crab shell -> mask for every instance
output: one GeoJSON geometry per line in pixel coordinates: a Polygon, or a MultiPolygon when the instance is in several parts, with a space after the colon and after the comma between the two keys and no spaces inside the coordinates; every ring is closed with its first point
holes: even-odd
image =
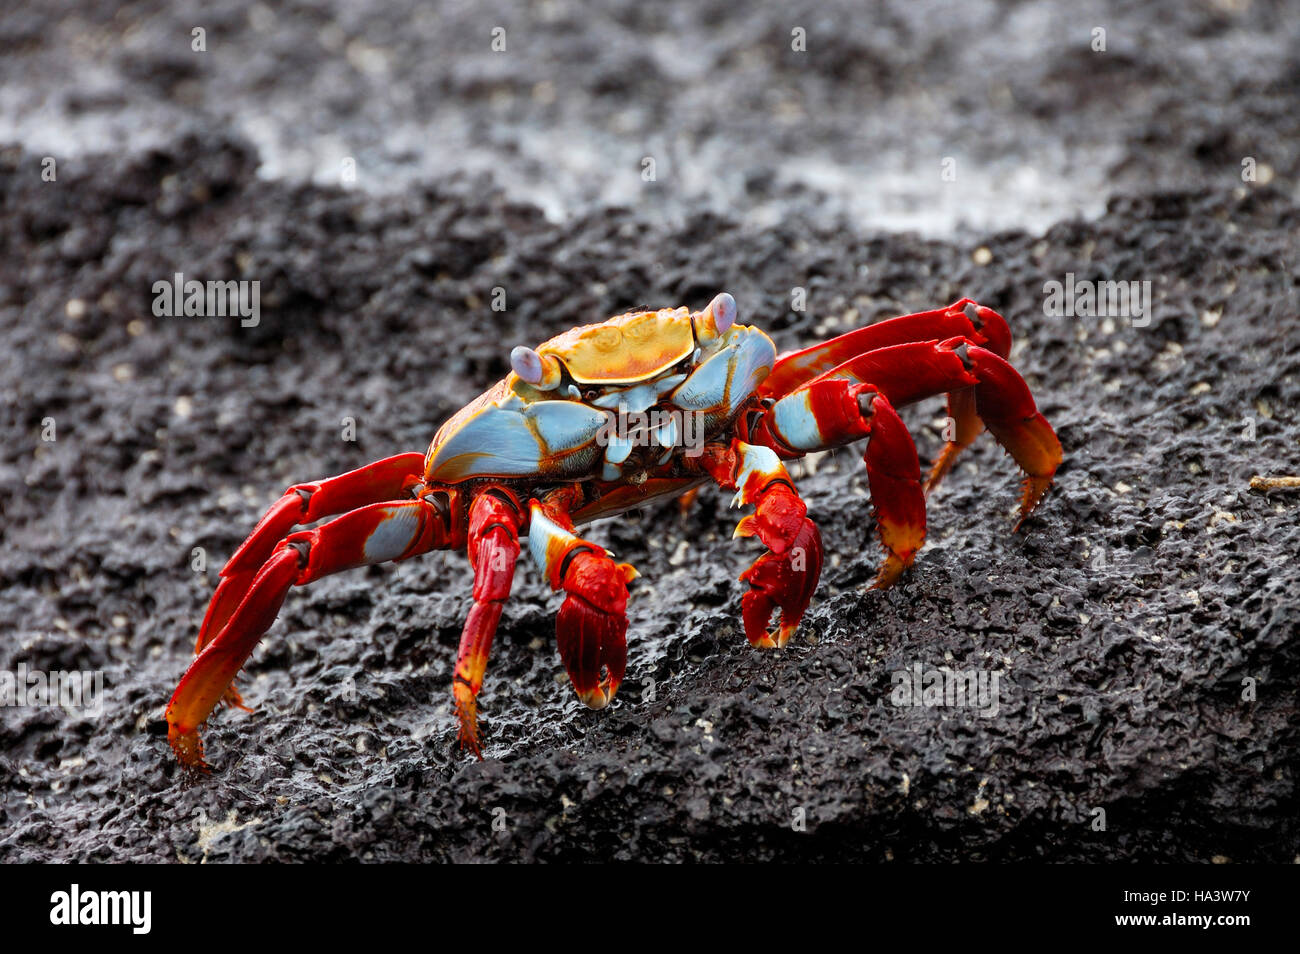
{"type": "MultiPolygon", "coordinates": [[[[632,312],[565,332],[534,349],[517,348],[512,355],[513,372],[447,421],[435,436],[426,456],[425,483],[454,483],[483,478],[529,478],[547,480],[619,480],[634,463],[631,443],[618,437],[617,417],[656,409],[662,421],[693,414],[706,441],[725,430],[773,368],[776,350],[770,338],[758,328],[735,324],[735,299],[722,293],[700,313],[684,308],[632,312]]],[[[654,433],[655,464],[665,465],[682,449],[680,428],[668,423],[654,433]]]]}

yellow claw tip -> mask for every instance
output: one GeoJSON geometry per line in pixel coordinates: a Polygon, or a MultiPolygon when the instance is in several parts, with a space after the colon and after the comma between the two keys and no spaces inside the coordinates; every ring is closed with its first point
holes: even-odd
{"type": "Polygon", "coordinates": [[[774,649],[784,649],[795,627],[787,627],[782,625],[775,634],[769,631],[757,640],[752,642],[754,648],[763,650],[774,649]]]}
{"type": "Polygon", "coordinates": [[[606,693],[602,688],[597,688],[584,693],[579,693],[579,698],[588,709],[596,710],[600,710],[607,707],[613,696],[613,693],[606,693]]]}

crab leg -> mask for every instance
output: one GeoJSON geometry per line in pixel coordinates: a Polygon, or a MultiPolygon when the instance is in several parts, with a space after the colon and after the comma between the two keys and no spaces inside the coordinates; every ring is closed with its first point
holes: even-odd
{"type": "Polygon", "coordinates": [[[278,614],[289,587],[306,584],[334,572],[370,564],[400,560],[448,544],[449,536],[440,509],[423,499],[378,503],[356,509],[315,529],[290,534],[254,575],[241,599],[224,624],[191,663],[177,687],[166,711],[170,743],[180,760],[189,767],[206,768],[198,730],[227,691],[235,677],[278,614]]]}
{"type": "MultiPolygon", "coordinates": [[[[257,574],[265,565],[276,547],[294,527],[355,509],[361,506],[399,497],[407,481],[423,472],[424,457],[418,453],[408,453],[380,460],[341,475],[319,481],[294,485],[271,507],[221,570],[221,579],[210,602],[197,637],[195,653],[199,653],[225,626],[248,592],[257,574]]],[[[226,704],[246,709],[233,683],[225,695],[226,704]]]]}
{"type": "Polygon", "coordinates": [[[949,426],[952,430],[951,437],[947,439],[927,478],[924,489],[927,495],[932,492],[950,471],[958,455],[976,439],[983,430],[984,426],[977,412],[974,388],[951,390],[947,396],[949,426]]]}
{"type": "Polygon", "coordinates": [[[639,574],[627,563],[615,563],[601,547],[574,535],[570,513],[579,503],[580,491],[563,488],[547,496],[544,502],[533,500],[530,505],[529,550],[553,590],[565,589],[567,596],[556,618],[557,646],[579,699],[592,710],[607,706],[618,690],[626,669],[627,584],[639,574]]]}
{"type": "Polygon", "coordinates": [[[1051,483],[1063,456],[1058,438],[1044,417],[1040,414],[1025,381],[1004,359],[964,338],[952,338],[939,343],[920,342],[894,346],[854,358],[823,375],[822,379],[843,378],[870,386],[896,408],[942,393],[968,388],[973,390],[975,413],[1026,474],[1016,530],[1031,513],[1051,483]]]}
{"type": "MultiPolygon", "coordinates": [[[[963,337],[1006,359],[1011,349],[1011,333],[1005,319],[997,312],[964,297],[948,307],[877,322],[817,345],[781,356],[761,388],[762,395],[779,397],[791,393],[814,378],[857,356],[876,349],[914,342],[945,340],[954,337],[963,337]]],[[[953,432],[932,468],[925,485],[926,494],[933,491],[950,470],[958,454],[982,432],[983,426],[975,410],[973,394],[969,388],[959,388],[948,392],[948,412],[953,432]]]]}
{"type": "Polygon", "coordinates": [[[757,536],[768,549],[739,577],[751,586],[742,599],[742,612],[747,640],[757,648],[784,648],[801,619],[816,588],[822,565],[821,536],[774,450],[736,440],[728,447],[709,444],[699,462],[721,488],[735,490],[732,506],[755,504],[755,512],[740,519],[733,537],[757,536]],[[769,629],[772,612],[780,609],[780,622],[775,632],[769,629]]]}
{"type": "Polygon", "coordinates": [[[520,510],[514,496],[504,489],[492,488],[476,497],[470,511],[467,551],[474,570],[473,604],[463,629],[453,683],[453,694],[460,725],[459,738],[462,746],[481,758],[476,699],[482,683],[491,646],[505,601],[509,595],[520,549],[519,540],[520,510]]]}
{"type": "Polygon", "coordinates": [[[863,457],[881,539],[887,555],[872,586],[879,588],[891,585],[911,563],[924,542],[926,527],[925,499],[920,480],[919,464],[913,440],[888,399],[872,386],[840,377],[818,379],[772,405],[755,433],[785,449],[801,453],[826,449],[869,437],[863,457]]]}
{"type": "MultiPolygon", "coordinates": [[[[1017,529],[1045,493],[1062,458],[1059,440],[1038,410],[1022,378],[1003,358],[960,337],[941,342],[918,342],[891,347],[854,358],[770,405],[750,435],[790,456],[838,446],[870,436],[864,458],[886,558],[873,585],[880,588],[892,584],[911,563],[925,539],[925,503],[915,445],[893,407],[947,391],[987,427],[1027,474],[1017,529]]],[[[968,424],[957,436],[968,444],[979,431],[968,424]]]]}
{"type": "Polygon", "coordinates": [[[853,358],[879,349],[907,343],[940,341],[959,336],[986,347],[1005,359],[1010,352],[1011,332],[1004,318],[998,313],[969,299],[963,298],[944,308],[879,321],[816,345],[779,356],[772,371],[760,387],[760,395],[779,397],[791,393],[800,386],[853,358]]]}

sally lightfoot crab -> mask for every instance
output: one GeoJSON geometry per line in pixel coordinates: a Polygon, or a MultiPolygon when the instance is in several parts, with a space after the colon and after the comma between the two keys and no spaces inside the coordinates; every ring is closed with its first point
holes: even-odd
{"type": "Polygon", "coordinates": [[[289,589],[344,569],[410,558],[434,549],[465,548],[474,575],[473,600],[464,627],[452,686],[461,744],[481,756],[476,703],[497,624],[510,592],[522,541],[552,588],[566,594],[556,619],[557,648],[579,698],[594,710],[609,705],[625,674],[628,585],[637,572],[576,532],[583,524],[712,483],[734,492],[733,505],[754,507],[736,526],[735,536],[756,536],[767,548],[740,577],[749,586],[741,601],[745,634],[755,648],[783,647],[797,627],[817,585],[823,560],[820,535],[782,462],[865,439],[864,462],[885,555],[874,585],[889,586],[910,566],[926,535],[926,495],[985,427],[1012,456],[1026,475],[1019,509],[1022,523],[1046,492],[1062,459],[1061,446],[1021,377],[1007,362],[1011,333],[1000,314],[964,298],[949,307],[886,320],[779,358],[764,331],[736,323],[736,301],[724,292],[697,314],[685,308],[632,312],[564,333],[535,349],[520,347],[511,352],[511,373],[442,425],[426,453],[400,454],[329,479],[293,486],[274,504],[227,563],[199,631],[195,655],[166,708],[170,746],[187,766],[206,767],[198,731],[219,702],[245,709],[233,680],[276,617],[289,589]],[[924,483],[915,447],[895,409],[946,392],[951,436],[924,483]]]}

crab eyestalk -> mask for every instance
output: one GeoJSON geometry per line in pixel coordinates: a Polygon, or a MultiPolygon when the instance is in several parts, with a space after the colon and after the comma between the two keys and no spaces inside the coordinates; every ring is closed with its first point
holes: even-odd
{"type": "Polygon", "coordinates": [[[559,360],[554,355],[542,355],[527,346],[518,346],[511,351],[511,368],[521,380],[539,390],[548,391],[557,388],[563,375],[559,360]]]}
{"type": "Polygon", "coordinates": [[[736,302],[731,294],[725,292],[716,296],[703,311],[695,315],[693,320],[697,339],[702,344],[710,342],[725,334],[735,323],[737,312],[736,302]]]}

